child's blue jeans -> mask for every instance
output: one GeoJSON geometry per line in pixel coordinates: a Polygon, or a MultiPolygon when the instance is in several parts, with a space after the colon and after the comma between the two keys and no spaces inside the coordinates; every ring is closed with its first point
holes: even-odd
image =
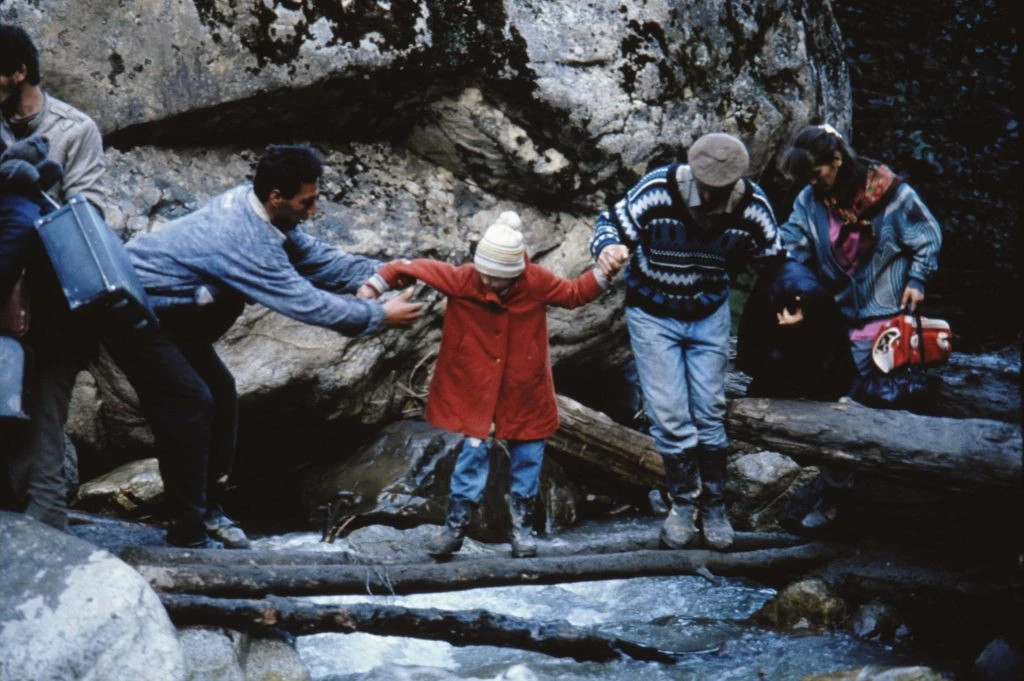
{"type": "MultiPolygon", "coordinates": [[[[489,472],[489,441],[467,437],[459,454],[451,478],[451,498],[477,503],[483,496],[489,472]]],[[[523,498],[534,498],[538,491],[545,441],[541,440],[517,441],[508,439],[507,444],[511,460],[510,465],[510,492],[512,496],[523,498]]]]}

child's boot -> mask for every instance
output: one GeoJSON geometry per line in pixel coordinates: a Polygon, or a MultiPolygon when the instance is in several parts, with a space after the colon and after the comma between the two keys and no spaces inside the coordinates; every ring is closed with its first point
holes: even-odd
{"type": "Polygon", "coordinates": [[[466,499],[450,498],[444,526],[441,532],[431,538],[427,546],[427,552],[432,556],[439,559],[449,559],[453,553],[461,549],[465,535],[472,513],[474,504],[466,499]]]}
{"type": "Polygon", "coordinates": [[[537,547],[532,535],[532,524],[534,505],[534,498],[524,498],[509,494],[506,498],[508,504],[511,520],[510,540],[512,557],[532,557],[537,555],[537,547]]]}

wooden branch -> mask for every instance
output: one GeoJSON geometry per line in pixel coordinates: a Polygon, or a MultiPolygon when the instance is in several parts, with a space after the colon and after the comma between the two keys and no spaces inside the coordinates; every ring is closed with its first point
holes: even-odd
{"type": "Polygon", "coordinates": [[[898,410],[876,410],[854,403],[835,403],[749,398],[732,401],[727,414],[727,427],[733,439],[789,455],[801,462],[823,464],[898,479],[908,484],[918,484],[959,491],[1016,491],[1020,489],[1022,439],[1020,427],[1014,424],[980,419],[958,419],[922,416],[898,410]]]}
{"type": "MultiPolygon", "coordinates": [[[[744,398],[731,401],[726,418],[726,427],[735,443],[784,453],[805,464],[820,464],[894,478],[908,485],[939,487],[950,491],[1015,490],[1020,488],[1022,440],[1020,426],[999,421],[922,416],[903,411],[873,409],[857,404],[757,398],[744,398]]],[[[651,437],[615,423],[611,419],[564,396],[558,397],[562,426],[548,442],[553,454],[581,461],[629,484],[651,487],[664,487],[663,469],[651,437]]]]}
{"type": "Polygon", "coordinates": [[[546,448],[557,454],[561,454],[598,468],[618,481],[646,488],[664,488],[664,469],[660,455],[656,452],[652,437],[621,425],[604,414],[589,408],[566,396],[558,395],[560,427],[547,441],[546,448]]]}
{"type": "Polygon", "coordinates": [[[173,622],[178,626],[200,625],[221,626],[244,630],[253,627],[274,627],[299,635],[328,632],[350,633],[355,632],[446,641],[456,646],[485,645],[523,649],[558,657],[570,657],[578,661],[610,661],[624,658],[673,664],[683,656],[558,621],[542,622],[492,613],[485,610],[449,611],[369,604],[323,605],[271,596],[261,600],[218,599],[199,596],[163,594],[161,598],[173,622]]]}
{"type": "MultiPolygon", "coordinates": [[[[271,550],[193,549],[171,547],[132,546],[120,552],[119,558],[132,565],[185,565],[189,564],[228,565],[383,565],[430,563],[434,560],[426,552],[410,552],[392,555],[359,554],[347,551],[271,550]]],[[[659,549],[660,517],[650,529],[621,531],[607,538],[561,544],[556,544],[544,539],[538,540],[541,557],[618,553],[646,549],[659,549]]],[[[731,552],[796,546],[807,543],[807,537],[783,533],[755,532],[737,532],[731,552]]],[[[453,562],[477,560],[479,556],[454,554],[453,562]]]]}
{"type": "Polygon", "coordinates": [[[842,552],[838,547],[816,542],[795,547],[735,553],[722,553],[704,550],[643,550],[617,554],[512,559],[502,556],[452,562],[447,564],[274,566],[242,565],[137,565],[137,569],[156,590],[226,597],[261,597],[270,593],[283,595],[382,594],[402,594],[451,591],[471,588],[523,584],[551,584],[569,581],[594,580],[641,576],[693,574],[698,571],[736,575],[789,573],[821,562],[842,552]]]}

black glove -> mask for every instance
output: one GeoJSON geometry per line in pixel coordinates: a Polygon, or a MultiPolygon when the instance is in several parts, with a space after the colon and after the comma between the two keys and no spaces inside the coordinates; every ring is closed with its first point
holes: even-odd
{"type": "Polygon", "coordinates": [[[63,170],[59,163],[46,159],[50,144],[45,137],[32,136],[10,146],[0,154],[0,190],[21,195],[34,196],[40,191],[48,189],[60,181],[63,176],[63,170]]]}

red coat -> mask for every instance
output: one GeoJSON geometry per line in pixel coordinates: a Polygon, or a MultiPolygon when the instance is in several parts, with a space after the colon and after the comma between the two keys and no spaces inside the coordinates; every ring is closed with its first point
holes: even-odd
{"type": "Polygon", "coordinates": [[[519,440],[543,439],[553,434],[559,425],[549,351],[546,311],[547,304],[572,309],[596,299],[603,291],[592,270],[570,281],[528,261],[526,269],[503,298],[485,288],[473,264],[458,266],[427,259],[418,259],[410,262],[394,261],[384,266],[378,273],[393,286],[399,275],[415,277],[448,297],[441,342],[424,416],[434,426],[482,439],[487,438],[493,421],[495,437],[519,440]]]}

